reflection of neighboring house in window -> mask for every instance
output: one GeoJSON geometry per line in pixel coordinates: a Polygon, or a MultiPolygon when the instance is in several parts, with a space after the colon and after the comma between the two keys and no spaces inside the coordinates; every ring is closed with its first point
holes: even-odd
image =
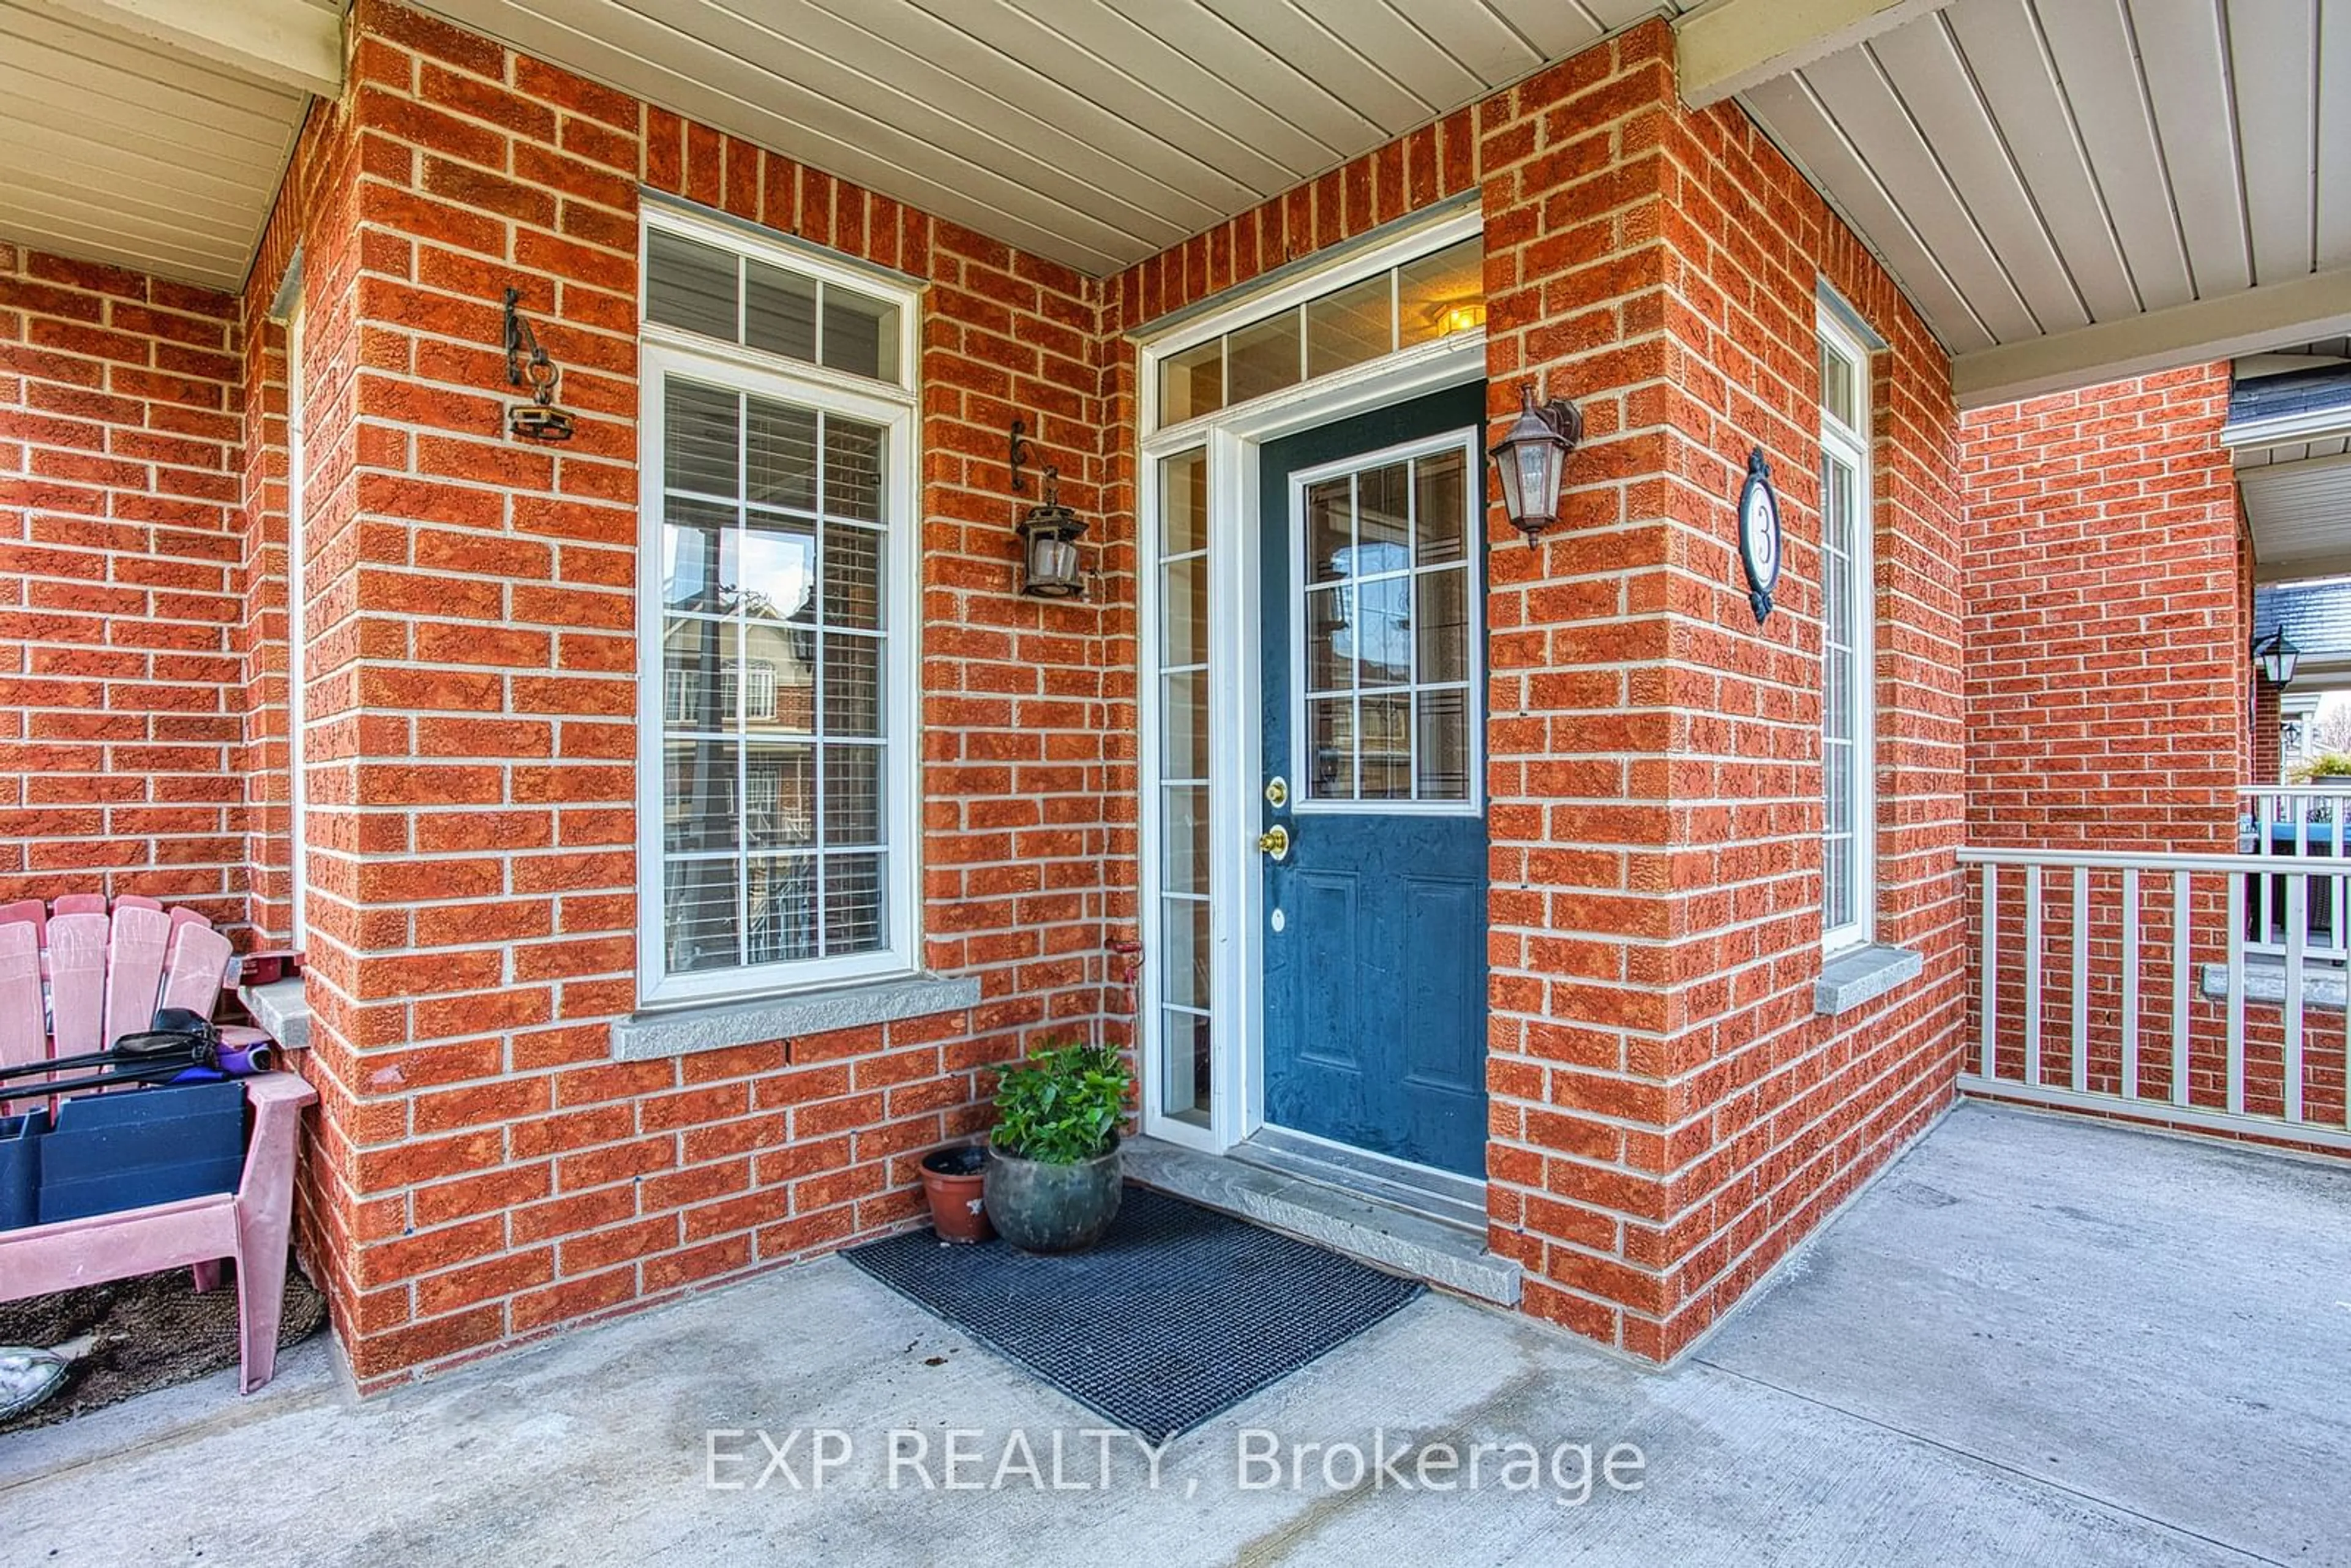
{"type": "Polygon", "coordinates": [[[808,735],[813,730],[815,668],[813,629],[784,620],[772,610],[759,605],[739,624],[674,618],[665,629],[664,710],[670,728],[727,731],[736,727],[739,692],[742,721],[751,729],[781,735],[808,735]],[[738,639],[743,656],[728,656],[738,639]]]}

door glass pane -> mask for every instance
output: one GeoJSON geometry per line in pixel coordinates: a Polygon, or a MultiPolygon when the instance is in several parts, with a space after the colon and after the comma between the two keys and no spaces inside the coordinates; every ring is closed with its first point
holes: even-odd
{"type": "Polygon", "coordinates": [[[1424,691],[1418,695],[1415,737],[1417,793],[1421,800],[1458,802],[1470,800],[1469,759],[1470,756],[1466,689],[1424,691]]]}
{"type": "Polygon", "coordinates": [[[1296,384],[1302,378],[1299,315],[1294,309],[1227,335],[1227,374],[1229,402],[1237,404],[1296,384]]]}
{"type": "Polygon", "coordinates": [[[1346,591],[1354,601],[1351,635],[1356,657],[1357,685],[1364,689],[1406,685],[1412,680],[1413,634],[1411,623],[1413,579],[1408,575],[1389,575],[1371,580],[1346,591]]]}
{"type": "Polygon", "coordinates": [[[1308,705],[1309,718],[1307,768],[1309,798],[1315,800],[1351,800],[1356,798],[1355,760],[1355,737],[1353,698],[1311,701],[1308,705]]]}
{"type": "Polygon", "coordinates": [[[1419,573],[1413,579],[1415,601],[1412,618],[1417,659],[1415,679],[1423,684],[1461,681],[1468,677],[1468,635],[1465,569],[1455,567],[1419,573]]]}
{"type": "Polygon", "coordinates": [[[1464,559],[1469,534],[1465,455],[1456,450],[1419,459],[1414,464],[1415,560],[1426,566],[1464,559]]]}
{"type": "Polygon", "coordinates": [[[1319,377],[1359,364],[1392,351],[1392,273],[1384,272],[1312,300],[1305,306],[1308,377],[1319,377]]]}
{"type": "Polygon", "coordinates": [[[1410,494],[1410,465],[1392,464],[1363,472],[1358,476],[1356,515],[1358,534],[1353,575],[1363,576],[1405,569],[1411,561],[1410,494]]]}
{"type": "Polygon", "coordinates": [[[1293,608],[1302,630],[1303,657],[1296,674],[1305,754],[1301,789],[1307,801],[1474,800],[1477,742],[1468,717],[1468,683],[1478,678],[1476,582],[1466,522],[1474,485],[1468,449],[1457,446],[1316,482],[1302,496],[1302,514],[1292,525],[1304,529],[1310,563],[1329,559],[1329,581],[1293,587],[1293,608]],[[1353,502],[1352,531],[1340,525],[1342,485],[1353,502]],[[1436,559],[1416,562],[1416,547],[1436,559]]]}
{"type": "Polygon", "coordinates": [[[1305,494],[1307,575],[1309,583],[1330,582],[1351,573],[1353,537],[1353,482],[1351,476],[1322,480],[1309,486],[1305,494]]]}
{"type": "Polygon", "coordinates": [[[1364,800],[1403,800],[1413,798],[1413,772],[1412,698],[1407,695],[1363,696],[1359,703],[1359,797],[1364,800]]]}
{"type": "MultiPolygon", "coordinates": [[[[1162,1113],[1196,1124],[1207,1124],[1211,1094],[1209,939],[1210,821],[1207,779],[1211,756],[1208,708],[1210,676],[1207,479],[1206,452],[1196,449],[1160,460],[1158,558],[1155,570],[1161,627],[1156,648],[1161,718],[1157,799],[1161,836],[1157,917],[1147,928],[1163,1004],[1156,1016],[1163,1062],[1157,1091],[1162,1113]]],[[[1220,401],[1221,344],[1218,340],[1163,367],[1163,416],[1171,420],[1213,410],[1220,401]]]]}
{"type": "Polygon", "coordinates": [[[1858,379],[1854,362],[1824,339],[1820,345],[1822,377],[1822,398],[1824,412],[1850,430],[1857,425],[1856,395],[1858,379]]]}
{"type": "Polygon", "coordinates": [[[1343,584],[1308,591],[1305,599],[1306,683],[1309,693],[1348,691],[1355,685],[1352,643],[1344,612],[1352,598],[1352,591],[1343,584]]]}

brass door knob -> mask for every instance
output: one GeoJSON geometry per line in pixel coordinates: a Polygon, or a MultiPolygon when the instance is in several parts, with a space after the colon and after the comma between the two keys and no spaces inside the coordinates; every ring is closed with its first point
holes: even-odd
{"type": "Polygon", "coordinates": [[[1278,862],[1286,859],[1291,845],[1290,834],[1285,825],[1277,824],[1259,835],[1257,841],[1259,850],[1278,862]]]}

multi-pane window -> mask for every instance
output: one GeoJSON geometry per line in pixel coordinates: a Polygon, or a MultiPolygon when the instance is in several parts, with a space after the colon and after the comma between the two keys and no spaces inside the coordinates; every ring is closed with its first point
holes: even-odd
{"type": "Polygon", "coordinates": [[[768,259],[654,227],[648,229],[644,398],[648,692],[644,861],[648,999],[681,998],[801,984],[911,967],[912,943],[910,643],[902,580],[911,457],[904,385],[874,391],[850,380],[898,378],[902,313],[912,309],[768,259]],[[703,350],[695,336],[725,340],[728,352],[703,350]]]}
{"type": "Polygon", "coordinates": [[[1205,1125],[1211,1102],[1210,745],[1210,681],[1207,462],[1205,451],[1196,449],[1162,459],[1158,465],[1158,702],[1161,727],[1159,781],[1161,814],[1160,937],[1165,1076],[1161,1099],[1165,1114],[1205,1125]]]}
{"type": "Polygon", "coordinates": [[[1484,322],[1483,239],[1474,236],[1341,287],[1164,357],[1158,363],[1158,424],[1174,425],[1476,326],[1484,322]]]}
{"type": "Polygon", "coordinates": [[[1309,479],[1302,489],[1300,606],[1305,650],[1301,780],[1306,802],[1469,802],[1473,794],[1470,619],[1474,478],[1470,450],[1454,445],[1378,460],[1354,470],[1309,479]]]}
{"type": "Polygon", "coordinates": [[[1867,943],[1873,936],[1875,811],[1873,638],[1874,606],[1867,430],[1868,353],[1843,323],[1824,314],[1820,324],[1823,660],[1823,752],[1824,800],[1823,928],[1825,946],[1834,949],[1867,943]]]}

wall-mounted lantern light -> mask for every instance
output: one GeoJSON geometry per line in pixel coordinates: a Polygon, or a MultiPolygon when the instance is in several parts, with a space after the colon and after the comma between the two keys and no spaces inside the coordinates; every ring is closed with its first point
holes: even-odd
{"type": "Polygon", "coordinates": [[[1531,382],[1522,385],[1522,411],[1507,434],[1489,451],[1500,484],[1505,508],[1511,523],[1522,532],[1531,549],[1535,547],[1539,534],[1556,520],[1565,459],[1582,441],[1583,431],[1581,412],[1571,400],[1558,399],[1537,405],[1531,382]]]}
{"type": "Polygon", "coordinates": [[[2292,681],[2296,672],[2301,651],[2280,629],[2255,642],[2252,651],[2256,664],[2264,677],[2273,685],[2283,686],[2292,681]]]}
{"type": "MultiPolygon", "coordinates": [[[[1060,599],[1081,597],[1085,588],[1076,541],[1085,534],[1085,523],[1058,498],[1058,467],[1049,465],[1043,469],[1042,503],[1030,507],[1015,528],[1022,547],[1020,593],[1028,596],[1060,599]]],[[[1023,469],[1030,458],[1023,422],[1016,419],[1011,425],[1008,446],[1013,490],[1022,493],[1026,488],[1023,469]]]]}
{"type": "Polygon", "coordinates": [[[505,347],[509,384],[531,388],[532,402],[509,406],[508,423],[511,434],[520,438],[549,443],[570,440],[574,433],[571,416],[552,405],[559,374],[517,308],[521,291],[509,286],[505,291],[505,347]]]}

